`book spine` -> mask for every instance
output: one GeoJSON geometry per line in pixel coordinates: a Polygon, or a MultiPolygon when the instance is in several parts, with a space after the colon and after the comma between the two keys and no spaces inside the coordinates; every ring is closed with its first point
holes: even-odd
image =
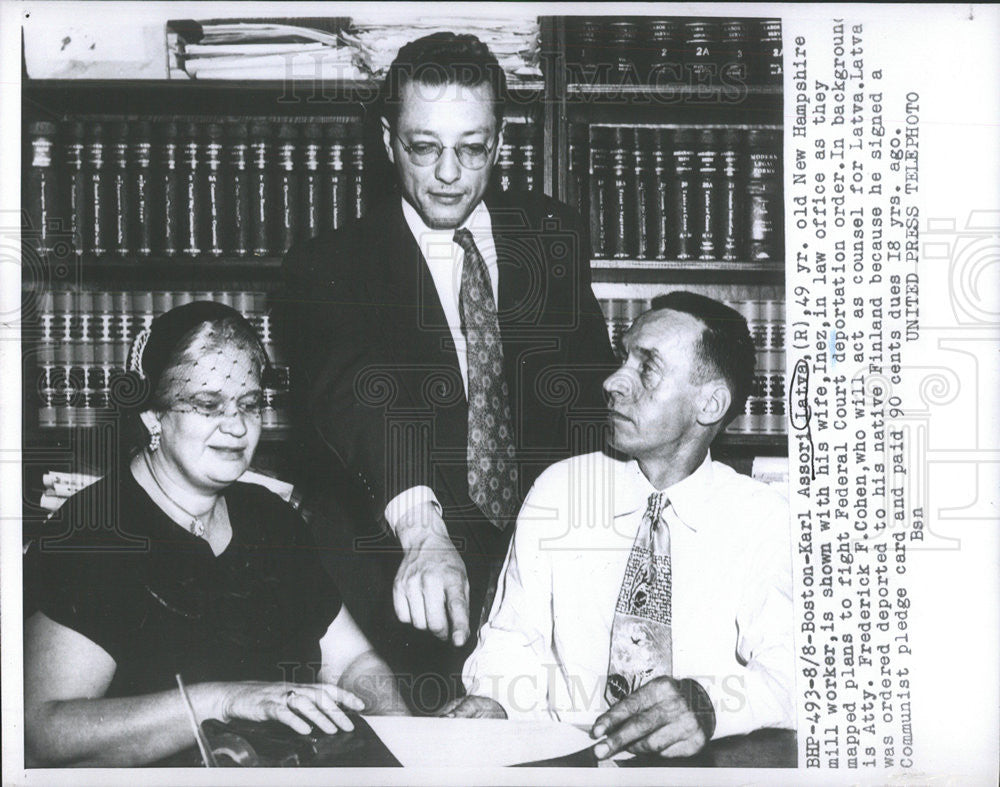
{"type": "Polygon", "coordinates": [[[740,167],[739,134],[731,129],[723,133],[722,146],[720,154],[721,170],[719,209],[719,223],[720,233],[718,246],[721,259],[725,261],[734,261],[740,259],[740,242],[743,234],[741,218],[742,211],[740,200],[741,195],[740,180],[742,176],[740,167]]]}
{"type": "Polygon", "coordinates": [[[648,18],[644,20],[643,35],[640,40],[640,45],[644,47],[647,53],[647,68],[645,76],[646,82],[657,87],[681,83],[683,79],[681,49],[681,30],[678,20],[667,18],[648,18]]]}
{"type": "Polygon", "coordinates": [[[32,232],[33,245],[40,257],[44,258],[53,251],[54,245],[53,231],[58,228],[57,189],[53,161],[55,136],[57,128],[54,123],[43,121],[30,124],[28,131],[31,139],[32,157],[25,187],[29,225],[28,229],[32,232]]]}
{"type": "Polygon", "coordinates": [[[652,162],[654,129],[640,128],[635,130],[635,140],[632,157],[634,170],[633,175],[634,195],[632,199],[635,215],[634,240],[635,258],[640,259],[649,259],[652,255],[650,242],[653,236],[651,229],[651,221],[655,214],[654,203],[656,199],[652,162]]]}
{"type": "Polygon", "coordinates": [[[584,216],[588,215],[588,139],[588,125],[581,123],[574,123],[569,126],[567,190],[566,199],[568,204],[584,216]]]}
{"type": "Polygon", "coordinates": [[[162,231],[160,249],[161,253],[168,257],[177,255],[180,249],[179,198],[178,150],[177,141],[178,131],[176,123],[168,122],[161,127],[159,135],[160,158],[159,187],[159,221],[162,231]]]}
{"type": "Polygon", "coordinates": [[[780,139],[776,132],[752,130],[748,135],[749,158],[748,177],[746,189],[748,213],[749,256],[752,261],[771,261],[781,259],[783,255],[783,240],[781,235],[782,207],[780,196],[780,139]]]}
{"type": "Polygon", "coordinates": [[[533,191],[540,187],[537,168],[535,123],[529,122],[523,126],[519,149],[520,155],[520,168],[522,175],[522,188],[527,191],[533,191]]]}
{"type": "Polygon", "coordinates": [[[251,250],[255,256],[267,256],[271,250],[268,217],[271,210],[270,189],[270,147],[269,138],[271,131],[269,124],[255,122],[250,129],[250,140],[251,162],[250,170],[251,192],[251,250]]]}
{"type": "Polygon", "coordinates": [[[630,159],[634,129],[617,127],[612,134],[610,185],[610,217],[613,228],[611,235],[611,256],[616,259],[626,259],[631,256],[635,213],[633,201],[632,170],[630,159]]]}
{"type": "Polygon", "coordinates": [[[134,196],[136,227],[136,253],[141,256],[151,256],[153,245],[153,219],[151,197],[152,174],[151,169],[152,162],[151,125],[148,121],[139,121],[135,128],[135,139],[132,152],[133,167],[131,181],[134,196]]]}
{"type": "Polygon", "coordinates": [[[113,198],[110,207],[112,225],[111,248],[117,255],[126,256],[132,253],[133,249],[130,240],[130,232],[132,220],[132,203],[128,155],[129,151],[129,126],[126,122],[115,123],[112,129],[111,193],[113,198]]]}
{"type": "Polygon", "coordinates": [[[232,222],[228,243],[228,251],[236,257],[243,257],[249,254],[251,213],[250,204],[250,187],[248,167],[248,134],[246,124],[237,122],[228,125],[226,130],[229,142],[228,163],[226,173],[228,213],[232,222]]]}
{"type": "Polygon", "coordinates": [[[54,406],[56,425],[61,427],[74,426],[75,421],[73,408],[75,404],[75,382],[73,370],[73,342],[65,341],[55,346],[55,371],[53,383],[54,391],[54,406]]]}
{"type": "Polygon", "coordinates": [[[286,253],[295,241],[299,225],[299,206],[300,176],[296,169],[296,159],[295,154],[298,138],[298,130],[293,124],[283,123],[278,130],[278,185],[277,190],[279,223],[278,224],[277,250],[282,254],[286,253]]]}
{"type": "Polygon", "coordinates": [[[766,19],[757,21],[760,58],[755,70],[756,79],[763,85],[783,85],[783,61],[782,24],[780,19],[766,19]]]}
{"type": "Polygon", "coordinates": [[[56,427],[55,396],[55,337],[54,333],[55,313],[54,293],[50,290],[46,290],[41,293],[39,301],[39,315],[40,337],[37,349],[38,380],[37,384],[38,396],[37,423],[39,427],[56,427]]]}
{"type": "Polygon", "coordinates": [[[609,198],[610,159],[609,130],[603,127],[591,127],[591,133],[589,171],[588,169],[590,219],[592,250],[593,256],[598,259],[608,257],[610,250],[607,218],[609,198]]]}
{"type": "Polygon", "coordinates": [[[716,224],[717,183],[719,169],[718,162],[719,154],[716,147],[715,136],[712,130],[707,129],[700,132],[697,155],[698,167],[698,192],[697,197],[699,225],[699,247],[698,260],[709,261],[717,259],[716,224]]]}
{"type": "MultiPolygon", "coordinates": [[[[603,25],[599,17],[568,17],[566,21],[567,52],[566,59],[567,82],[578,83],[587,81],[594,69],[592,64],[601,63],[603,59],[599,50],[599,46],[603,31],[603,25]]],[[[597,76],[606,81],[608,75],[598,72],[597,76]]]]}
{"type": "Polygon", "coordinates": [[[87,174],[85,170],[85,125],[80,122],[74,122],[66,125],[65,158],[65,166],[69,181],[66,207],[74,252],[79,256],[86,251],[86,234],[87,174]]]}
{"type": "Polygon", "coordinates": [[[673,177],[671,185],[670,213],[675,222],[674,243],[674,259],[682,261],[693,259],[694,253],[692,244],[694,223],[693,196],[694,155],[693,144],[693,133],[687,130],[680,130],[675,133],[673,153],[673,177]]]}
{"type": "Polygon", "coordinates": [[[189,123],[186,128],[183,146],[182,190],[184,195],[185,207],[183,238],[183,253],[193,256],[199,255],[202,250],[202,225],[205,220],[205,209],[203,184],[204,174],[199,155],[200,128],[196,123],[189,123]]]}
{"type": "Polygon", "coordinates": [[[609,75],[612,85],[634,85],[640,82],[640,73],[644,74],[648,70],[645,50],[638,45],[638,24],[630,19],[617,18],[607,22],[608,59],[611,67],[609,75]]]}
{"type": "Polygon", "coordinates": [[[653,135],[652,170],[653,191],[650,202],[651,214],[649,218],[650,240],[648,244],[651,256],[657,260],[667,260],[669,252],[668,241],[670,235],[670,228],[668,223],[670,219],[669,206],[670,197],[669,158],[669,144],[666,131],[658,128],[653,135]]]}
{"type": "Polygon", "coordinates": [[[302,236],[312,238],[319,234],[322,226],[321,215],[321,182],[319,169],[321,132],[319,124],[310,123],[305,126],[305,140],[302,147],[303,175],[301,204],[302,208],[302,236]]]}
{"type": "Polygon", "coordinates": [[[718,63],[717,48],[719,40],[719,30],[716,23],[705,20],[692,20],[684,24],[684,64],[690,84],[694,86],[714,84],[718,79],[718,63]]]}
{"type": "Polygon", "coordinates": [[[88,190],[87,219],[89,226],[89,249],[95,255],[107,254],[108,249],[107,236],[108,214],[109,210],[107,192],[106,156],[103,125],[95,123],[90,128],[87,147],[88,179],[88,190]]]}
{"type": "Polygon", "coordinates": [[[361,122],[353,122],[348,125],[348,137],[351,166],[349,184],[353,211],[352,216],[357,219],[363,218],[366,208],[365,169],[365,149],[361,122]]]}
{"type": "Polygon", "coordinates": [[[112,406],[111,392],[114,373],[113,304],[111,292],[99,291],[93,295],[93,324],[95,371],[97,378],[94,388],[94,407],[100,411],[112,406]]]}
{"type": "Polygon", "coordinates": [[[749,60],[750,56],[749,37],[749,25],[745,20],[728,19],[721,23],[721,38],[719,50],[720,82],[724,85],[738,86],[747,85],[750,81],[750,73],[749,60]]]}
{"type": "Polygon", "coordinates": [[[346,130],[343,124],[335,122],[326,127],[325,135],[327,146],[325,186],[325,199],[327,226],[331,229],[338,229],[343,226],[347,218],[347,178],[345,170],[345,148],[346,130]]]}
{"type": "MultiPolygon", "coordinates": [[[[74,422],[80,426],[94,426],[97,422],[97,386],[100,385],[98,371],[95,363],[94,346],[90,341],[81,340],[74,343],[72,350],[73,360],[71,375],[76,395],[74,422]]],[[[85,313],[81,305],[81,314],[85,313]]]]}
{"type": "Polygon", "coordinates": [[[520,124],[511,123],[506,128],[500,147],[496,166],[497,178],[497,186],[500,191],[506,192],[516,188],[515,169],[515,155],[516,141],[519,137],[521,129],[520,124]]]}
{"type": "Polygon", "coordinates": [[[225,190],[223,186],[222,147],[222,125],[212,123],[207,126],[207,141],[205,145],[205,169],[206,173],[205,206],[205,244],[207,253],[214,257],[221,257],[225,251],[224,232],[226,221],[232,214],[225,204],[225,190]]]}

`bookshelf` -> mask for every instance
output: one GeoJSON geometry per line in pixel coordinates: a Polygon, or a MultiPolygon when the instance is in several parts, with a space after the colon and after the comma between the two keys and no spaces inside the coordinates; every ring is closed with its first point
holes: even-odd
{"type": "MultiPolygon", "coordinates": [[[[99,403],[131,337],[165,305],[208,296],[237,304],[239,294],[256,293],[247,315],[260,329],[269,331],[266,297],[279,286],[283,250],[296,239],[333,227],[333,196],[340,200],[338,222],[363,212],[367,198],[387,187],[393,176],[383,153],[378,118],[371,108],[379,87],[371,81],[24,80],[22,85],[23,201],[29,226],[25,234],[23,292],[24,445],[41,458],[72,453],[112,416],[85,402],[83,417],[72,411],[83,395],[99,403]],[[166,163],[173,156],[174,213],[168,222],[162,202],[166,163]],[[143,177],[149,200],[140,211],[135,188],[143,177]],[[281,203],[281,193],[298,194],[295,205],[281,203]],[[191,193],[198,210],[193,219],[186,207],[191,193]],[[252,195],[262,188],[268,202],[262,206],[252,195]],[[94,225],[95,199],[101,202],[99,226],[94,225]],[[233,180],[241,158],[243,184],[233,180]],[[163,224],[175,221],[171,243],[163,224]],[[111,301],[110,311],[91,304],[111,301]]],[[[748,173],[754,165],[750,135],[769,135],[769,162],[780,162],[782,95],[773,51],[766,51],[757,20],[710,20],[706,33],[698,19],[540,17],[543,81],[510,89],[507,134],[495,175],[495,187],[537,187],[590,213],[587,194],[572,180],[590,165],[594,142],[609,139],[607,170],[647,199],[675,188],[677,139],[690,145],[691,182],[687,199],[705,198],[711,189],[698,180],[702,136],[716,146],[706,157],[710,178],[729,182],[743,211],[729,237],[721,229],[712,249],[693,231],[685,256],[670,237],[635,248],[636,229],[626,229],[624,244],[595,255],[592,266],[595,290],[606,309],[611,333],[651,295],[682,285],[759,312],[778,313],[784,284],[780,170],[756,185],[759,210],[770,211],[771,229],[756,240],[746,214],[748,173]],[[690,40],[706,35],[729,47],[709,63],[690,62],[676,73],[654,57],[691,58],[690,40]],[[736,79],[721,69],[739,44],[746,50],[745,67],[753,79],[736,79]],[[738,170],[730,178],[724,171],[728,161],[738,170]],[[585,138],[586,156],[576,148],[585,138]]],[[[780,410],[784,387],[777,346],[767,346],[769,377],[761,382],[769,411],[766,425],[720,435],[716,451],[739,461],[787,454],[780,410]]],[[[281,467],[283,453],[291,452],[284,390],[278,388],[256,462],[281,467]]],[[[661,223],[672,230],[677,221],[668,211],[661,223]]]]}
{"type": "Polygon", "coordinates": [[[692,289],[731,304],[747,317],[758,346],[758,376],[745,413],[716,441],[715,453],[742,464],[754,456],[786,456],[783,326],[784,276],[781,173],[782,89],[781,29],[779,20],[633,17],[563,16],[542,18],[541,31],[550,111],[548,144],[552,147],[551,193],[576,207],[590,221],[593,285],[606,316],[613,341],[653,296],[671,289],[692,289]]]}

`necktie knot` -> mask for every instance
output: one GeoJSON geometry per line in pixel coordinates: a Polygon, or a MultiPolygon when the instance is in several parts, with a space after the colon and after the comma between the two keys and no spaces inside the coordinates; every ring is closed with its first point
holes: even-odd
{"type": "Polygon", "coordinates": [[[651,493],[648,498],[645,516],[650,523],[651,527],[656,527],[661,520],[662,515],[667,506],[669,506],[669,501],[664,492],[651,493]]]}

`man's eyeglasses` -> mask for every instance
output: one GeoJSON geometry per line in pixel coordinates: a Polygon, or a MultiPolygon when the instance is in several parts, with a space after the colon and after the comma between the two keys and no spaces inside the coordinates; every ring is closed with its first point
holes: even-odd
{"type": "Polygon", "coordinates": [[[420,167],[428,167],[437,163],[446,148],[453,149],[462,167],[475,170],[480,169],[486,166],[494,149],[483,143],[463,143],[453,146],[443,146],[436,142],[420,141],[409,145],[397,136],[400,144],[414,165],[420,167]]]}
{"type": "Polygon", "coordinates": [[[263,394],[259,393],[250,393],[236,399],[208,394],[198,394],[188,397],[179,398],[175,404],[171,405],[168,409],[175,412],[193,412],[207,418],[220,419],[230,414],[229,402],[234,402],[237,413],[249,419],[260,419],[265,405],[263,394]]]}

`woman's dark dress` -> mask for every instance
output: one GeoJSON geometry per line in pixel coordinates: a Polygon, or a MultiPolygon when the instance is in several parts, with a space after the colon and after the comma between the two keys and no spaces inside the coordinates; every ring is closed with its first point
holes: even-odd
{"type": "Polygon", "coordinates": [[[321,664],[319,640],[342,606],[339,592],[321,565],[315,546],[299,516],[281,499],[259,485],[235,483],[224,492],[233,532],[232,541],[217,557],[206,542],[174,523],[149,497],[125,468],[116,480],[108,477],[74,495],[30,543],[25,555],[25,616],[37,610],[95,642],[116,661],[116,671],[106,697],[132,696],[177,688],[175,674],[181,674],[185,682],[254,680],[313,682],[321,664]]]}

